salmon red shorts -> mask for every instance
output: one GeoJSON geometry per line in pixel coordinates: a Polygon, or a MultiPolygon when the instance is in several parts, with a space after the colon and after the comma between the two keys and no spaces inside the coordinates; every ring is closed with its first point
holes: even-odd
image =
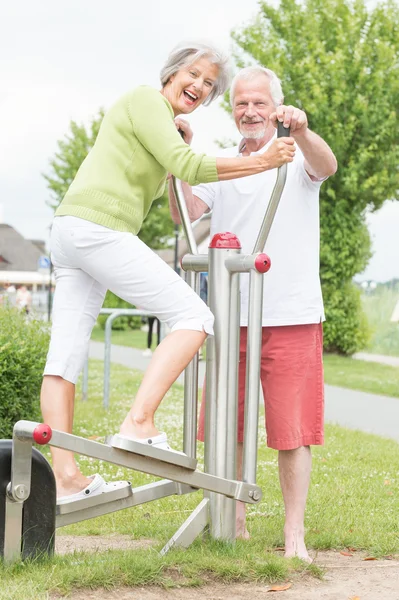
{"type": "MultiPolygon", "coordinates": [[[[322,323],[301,325],[262,327],[261,380],[265,405],[265,421],[268,447],[278,450],[289,450],[308,445],[322,445],[324,441],[324,386],[322,352],[322,323]]],[[[247,327],[241,327],[240,338],[239,387],[238,400],[238,442],[243,442],[244,422],[245,387],[247,327]]],[[[204,441],[205,403],[203,399],[201,406],[198,434],[198,440],[204,441]]]]}

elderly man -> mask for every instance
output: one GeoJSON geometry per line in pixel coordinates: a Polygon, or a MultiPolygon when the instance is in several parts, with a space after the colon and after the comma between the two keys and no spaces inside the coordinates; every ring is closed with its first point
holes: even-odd
{"type": "MultiPolygon", "coordinates": [[[[273,71],[259,67],[249,67],[240,71],[233,80],[230,93],[234,119],[242,138],[239,146],[222,151],[223,156],[247,156],[265,153],[274,139],[278,120],[289,128],[297,146],[294,160],[288,167],[286,186],[265,249],[271,258],[272,268],[264,278],[262,330],[261,380],[265,403],[267,444],[278,451],[279,474],[285,509],[285,557],[297,556],[310,561],[304,539],[304,517],[311,472],[311,445],[323,445],[324,433],[323,426],[324,396],[322,354],[322,323],[324,315],[319,275],[319,189],[324,180],[335,173],[338,164],[328,144],[308,128],[307,113],[293,106],[284,106],[280,81],[273,71]]],[[[222,231],[233,231],[240,239],[244,254],[252,251],[276,178],[275,170],[240,179],[190,187],[184,183],[184,191],[191,220],[196,220],[205,212],[212,210],[211,234],[222,231]]],[[[241,479],[248,300],[248,275],[241,276],[241,328],[239,380],[238,469],[237,477],[241,479]]],[[[237,535],[248,538],[245,522],[245,505],[237,503],[237,535]]],[[[171,213],[175,223],[179,221],[173,190],[170,190],[171,213]]],[[[188,142],[193,137],[187,122],[180,121],[176,124],[182,129],[188,142]]],[[[203,439],[204,402],[200,416],[199,439],[203,439]]]]}

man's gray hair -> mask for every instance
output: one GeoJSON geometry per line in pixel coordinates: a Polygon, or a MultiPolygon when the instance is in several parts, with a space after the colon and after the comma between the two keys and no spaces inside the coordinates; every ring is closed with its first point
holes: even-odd
{"type": "Polygon", "coordinates": [[[218,66],[219,70],[218,76],[215,84],[203,105],[208,105],[219,96],[225,93],[229,86],[231,79],[231,69],[229,57],[209,43],[203,42],[183,42],[174,48],[169,55],[167,60],[160,73],[162,88],[167,84],[171,76],[178,72],[181,68],[192,64],[201,58],[205,57],[212,63],[218,66]]]}
{"type": "Polygon", "coordinates": [[[243,80],[252,80],[262,75],[267,76],[269,80],[271,96],[276,107],[283,103],[284,97],[280,80],[272,70],[259,66],[250,66],[242,69],[237,73],[233,79],[230,89],[230,101],[232,106],[234,106],[234,101],[235,89],[238,81],[243,80]]]}

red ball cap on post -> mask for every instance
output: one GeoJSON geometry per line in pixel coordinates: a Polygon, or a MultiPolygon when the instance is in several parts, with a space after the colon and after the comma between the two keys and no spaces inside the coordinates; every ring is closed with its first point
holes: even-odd
{"type": "Polygon", "coordinates": [[[235,249],[241,249],[241,244],[235,233],[226,232],[224,233],[218,233],[214,235],[209,245],[209,248],[214,248],[235,249]]]}
{"type": "Polygon", "coordinates": [[[45,424],[40,424],[34,429],[33,434],[33,438],[36,443],[40,445],[44,445],[48,443],[51,439],[52,435],[52,431],[49,425],[45,424]]]}
{"type": "Polygon", "coordinates": [[[256,257],[255,262],[255,267],[257,271],[261,273],[265,273],[268,272],[271,266],[271,261],[268,255],[264,254],[265,253],[261,253],[256,257]]]}

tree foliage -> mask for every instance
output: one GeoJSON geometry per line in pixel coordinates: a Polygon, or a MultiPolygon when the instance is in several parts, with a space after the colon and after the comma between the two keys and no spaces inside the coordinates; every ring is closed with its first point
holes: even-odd
{"type": "Polygon", "coordinates": [[[237,46],[236,60],[240,67],[257,62],[275,71],[282,81],[286,104],[296,105],[306,111],[311,128],[327,141],[337,156],[339,167],[337,174],[325,182],[321,189],[321,275],[327,318],[325,330],[326,348],[348,354],[365,345],[367,329],[352,281],[354,275],[364,270],[370,257],[370,239],[365,222],[365,210],[378,210],[386,199],[396,199],[399,186],[399,137],[398,116],[399,94],[399,6],[389,0],[369,10],[364,0],[282,0],[277,9],[266,2],[260,2],[260,12],[250,25],[232,34],[237,46]]]}
{"type": "MultiPolygon", "coordinates": [[[[51,173],[43,175],[47,182],[52,197],[47,203],[55,210],[63,199],[81,164],[94,144],[105,112],[101,108],[97,115],[93,118],[88,126],[71,121],[69,131],[62,140],[58,140],[58,150],[50,161],[51,173]]],[[[139,237],[153,249],[165,248],[168,240],[174,236],[174,226],[169,211],[167,189],[163,195],[154,202],[143,224],[139,237]]]]}

